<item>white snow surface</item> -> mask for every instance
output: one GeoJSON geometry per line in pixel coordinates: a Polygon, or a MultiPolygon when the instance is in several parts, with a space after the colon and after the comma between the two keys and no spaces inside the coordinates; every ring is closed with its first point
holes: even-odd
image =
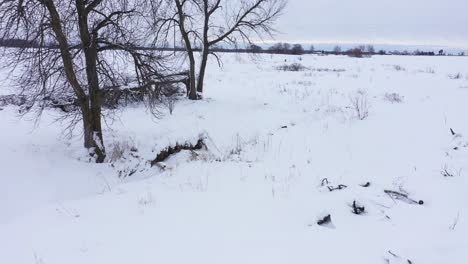
{"type": "MultiPolygon", "coordinates": [[[[0,106],[0,263],[39,264],[213,263],[352,263],[369,264],[384,263],[465,264],[468,258],[468,73],[466,57],[420,57],[378,56],[360,59],[338,56],[222,55],[224,66],[220,69],[215,61],[210,62],[203,101],[177,101],[173,115],[166,114],[160,119],[153,118],[143,106],[129,107],[117,113],[116,119],[106,122],[104,142],[110,158],[118,145],[123,154],[104,164],[92,164],[82,148],[79,128],[71,138],[64,133],[64,123],[54,122],[60,111],[46,110],[36,126],[32,116],[19,117],[15,106],[0,106]],[[195,142],[200,136],[205,138],[207,150],[196,153],[184,151],[164,162],[164,169],[149,164],[161,150],[178,142],[195,142]],[[355,97],[367,103],[369,116],[363,120],[358,119],[352,105],[355,97]],[[391,198],[384,189],[406,193],[412,199],[425,202],[421,205],[391,198]],[[297,72],[278,71],[276,66],[301,62],[307,69],[297,72]],[[365,207],[365,213],[357,216],[351,212],[353,200],[365,207]],[[332,224],[320,226],[317,221],[331,214],[332,224]],[[395,92],[402,101],[392,102],[386,99],[395,92]],[[326,186],[337,187],[340,183],[348,187],[330,192],[326,186]],[[445,170],[454,177],[442,175],[445,170]]],[[[0,83],[3,94],[10,89],[7,80],[0,83]]]]}

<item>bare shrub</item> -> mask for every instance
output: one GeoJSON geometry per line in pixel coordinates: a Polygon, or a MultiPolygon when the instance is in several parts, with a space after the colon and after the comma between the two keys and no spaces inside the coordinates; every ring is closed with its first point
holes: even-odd
{"type": "Polygon", "coordinates": [[[333,53],[336,55],[341,54],[342,50],[340,46],[335,46],[333,49],[333,53]]]}
{"type": "Polygon", "coordinates": [[[17,95],[0,95],[0,106],[5,106],[10,105],[21,106],[27,103],[27,100],[25,96],[17,95]]]}
{"type": "Polygon", "coordinates": [[[163,103],[167,108],[170,114],[172,115],[175,107],[175,105],[178,100],[180,95],[181,95],[181,91],[179,87],[172,85],[173,86],[168,86],[164,91],[163,103]]]}
{"type": "Polygon", "coordinates": [[[384,100],[385,100],[391,103],[402,103],[404,99],[405,98],[397,93],[386,93],[384,96],[384,100]]]}
{"type": "Polygon", "coordinates": [[[301,44],[297,44],[293,45],[293,46],[291,50],[291,54],[296,55],[302,55],[306,52],[305,51],[301,44]]]}
{"type": "Polygon", "coordinates": [[[371,54],[375,54],[375,52],[376,54],[375,49],[373,45],[367,45],[366,48],[367,53],[371,54]]]}
{"type": "Polygon", "coordinates": [[[347,50],[346,53],[348,56],[357,58],[370,57],[374,54],[375,54],[375,49],[370,45],[367,47],[363,45],[361,45],[354,48],[347,50]]]}
{"type": "Polygon", "coordinates": [[[144,196],[140,197],[139,201],[138,199],[138,204],[142,206],[149,206],[155,202],[155,199],[152,193],[148,191],[144,196]]]}
{"type": "Polygon", "coordinates": [[[405,71],[407,70],[403,67],[399,65],[394,65],[393,68],[397,71],[405,71]]]}
{"type": "Polygon", "coordinates": [[[315,68],[311,69],[311,71],[322,72],[330,72],[339,73],[347,71],[345,70],[347,69],[340,68],[334,69],[336,68],[315,68]]]}
{"type": "Polygon", "coordinates": [[[121,160],[125,159],[126,156],[130,153],[134,153],[138,151],[136,147],[134,147],[132,143],[128,141],[123,141],[121,142],[115,142],[110,146],[110,150],[111,150],[108,156],[108,160],[110,163],[114,163],[121,160]]]}
{"type": "Polygon", "coordinates": [[[351,104],[351,108],[354,110],[356,118],[360,120],[364,120],[365,119],[369,116],[369,112],[370,106],[368,102],[368,97],[366,92],[364,91],[358,91],[355,95],[350,97],[351,104]]]}
{"type": "Polygon", "coordinates": [[[177,100],[176,97],[172,96],[171,97],[165,98],[164,103],[164,104],[167,108],[169,111],[170,115],[174,114],[173,113],[174,107],[175,109],[175,104],[177,100]]]}
{"type": "Polygon", "coordinates": [[[364,56],[363,50],[362,50],[359,48],[355,48],[351,49],[346,52],[348,56],[356,58],[363,58],[364,56]]]}
{"type": "Polygon", "coordinates": [[[243,150],[243,143],[241,138],[239,134],[237,132],[236,137],[236,142],[235,146],[229,153],[230,156],[240,155],[243,150]]]}
{"type": "Polygon", "coordinates": [[[448,168],[450,167],[446,164],[445,164],[441,171],[441,175],[445,177],[456,177],[454,176],[460,177],[462,173],[462,169],[456,170],[453,168],[448,168]]]}
{"type": "Polygon", "coordinates": [[[304,100],[312,95],[313,95],[313,86],[315,86],[315,83],[308,81],[296,81],[283,85],[279,85],[279,92],[280,94],[290,96],[297,100],[304,100]]]}
{"type": "Polygon", "coordinates": [[[451,230],[455,230],[456,227],[459,221],[460,215],[459,211],[457,214],[457,215],[454,220],[453,223],[449,228],[451,230]]]}
{"type": "Polygon", "coordinates": [[[272,53],[277,54],[289,54],[291,49],[291,45],[288,43],[277,43],[267,49],[272,53]]]}
{"type": "Polygon", "coordinates": [[[304,81],[300,80],[302,81],[295,81],[292,83],[300,86],[313,86],[314,84],[313,82],[309,81],[304,81]]]}
{"type": "Polygon", "coordinates": [[[463,77],[461,73],[457,73],[455,74],[450,74],[448,77],[453,80],[460,79],[463,77]]]}
{"type": "Polygon", "coordinates": [[[291,64],[284,64],[276,67],[277,70],[282,71],[291,71],[295,72],[307,70],[308,68],[303,65],[299,63],[293,63],[291,64]]]}

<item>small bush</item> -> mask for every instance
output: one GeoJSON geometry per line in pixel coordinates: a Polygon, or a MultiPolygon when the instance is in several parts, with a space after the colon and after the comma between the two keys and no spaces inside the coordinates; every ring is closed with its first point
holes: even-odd
{"type": "Polygon", "coordinates": [[[5,106],[9,105],[22,106],[26,104],[27,102],[27,98],[24,96],[20,95],[16,95],[12,94],[13,95],[0,95],[0,106],[5,106]]]}
{"type": "Polygon", "coordinates": [[[291,54],[296,55],[303,55],[305,51],[301,44],[297,44],[293,45],[293,46],[291,50],[291,54]]]}
{"type": "Polygon", "coordinates": [[[348,56],[357,58],[370,57],[374,54],[375,54],[375,50],[372,45],[369,45],[366,49],[366,46],[362,45],[361,45],[346,51],[346,53],[348,56]],[[366,51],[367,49],[367,53],[366,51]]]}
{"type": "Polygon", "coordinates": [[[163,102],[164,104],[167,108],[170,114],[171,115],[172,115],[174,110],[177,99],[175,96],[171,96],[166,98],[165,98],[163,102]]]}
{"type": "Polygon", "coordinates": [[[371,55],[376,53],[375,49],[373,45],[367,45],[365,48],[368,54],[372,54],[371,55]]]}
{"type": "Polygon", "coordinates": [[[407,70],[403,67],[399,65],[395,65],[393,66],[396,71],[405,71],[407,70]]]}
{"type": "Polygon", "coordinates": [[[307,70],[308,68],[299,63],[294,63],[290,64],[287,64],[281,65],[275,68],[278,70],[281,71],[291,71],[295,72],[307,70]]]}
{"type": "Polygon", "coordinates": [[[271,52],[277,54],[289,54],[291,49],[291,45],[287,43],[278,43],[267,49],[271,52]]]}
{"type": "Polygon", "coordinates": [[[333,49],[333,53],[336,55],[343,53],[342,52],[342,50],[340,46],[335,46],[333,49]]]}
{"type": "Polygon", "coordinates": [[[453,80],[460,79],[463,77],[461,73],[456,73],[458,74],[450,75],[449,74],[449,78],[453,80]]]}
{"type": "Polygon", "coordinates": [[[359,48],[354,48],[352,49],[347,51],[347,55],[351,57],[358,58],[363,58],[364,56],[363,51],[359,48]]]}
{"type": "Polygon", "coordinates": [[[397,93],[386,93],[384,97],[385,100],[391,103],[402,103],[404,98],[405,97],[403,97],[397,93]]]}
{"type": "Polygon", "coordinates": [[[351,103],[351,107],[354,111],[356,116],[359,120],[363,120],[367,118],[369,116],[369,112],[370,106],[368,102],[367,93],[363,91],[358,91],[355,95],[350,98],[351,103]]]}
{"type": "Polygon", "coordinates": [[[435,74],[435,70],[433,68],[429,67],[425,69],[427,70],[424,72],[431,74],[435,74]]]}
{"type": "Polygon", "coordinates": [[[112,144],[109,149],[110,149],[108,156],[109,162],[112,163],[125,159],[125,158],[128,154],[137,152],[138,151],[136,147],[132,146],[134,144],[132,144],[128,141],[123,141],[121,142],[116,142],[112,143],[112,144]]]}

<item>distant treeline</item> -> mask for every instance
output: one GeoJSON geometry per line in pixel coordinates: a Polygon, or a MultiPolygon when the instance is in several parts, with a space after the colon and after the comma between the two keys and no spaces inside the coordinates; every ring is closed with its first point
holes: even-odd
{"type": "Polygon", "coordinates": [[[3,47],[12,47],[16,48],[33,47],[39,47],[39,44],[33,41],[29,41],[20,39],[0,39],[0,46],[3,47]]]}
{"type": "MultiPolygon", "coordinates": [[[[306,50],[301,44],[277,43],[267,48],[262,48],[261,46],[253,44],[246,48],[228,48],[216,47],[209,49],[213,52],[236,53],[280,54],[287,55],[300,55],[311,54],[334,55],[345,55],[353,57],[363,57],[375,55],[394,55],[417,56],[465,56],[465,52],[460,52],[456,54],[450,53],[446,53],[443,49],[436,52],[432,51],[424,51],[418,49],[414,51],[400,51],[396,50],[392,51],[380,50],[376,51],[373,45],[360,45],[350,49],[344,50],[338,45],[333,48],[333,50],[316,50],[313,45],[309,46],[306,50]]],[[[42,45],[34,41],[30,41],[19,39],[11,39],[1,40],[0,38],[0,47],[23,48],[38,48],[42,45]]],[[[152,50],[184,52],[186,48],[182,47],[134,47],[138,50],[152,50]]],[[[51,43],[41,46],[50,48],[58,48],[57,44],[51,43]]],[[[194,48],[194,51],[201,51],[201,48],[194,48]]]]}
{"type": "Polygon", "coordinates": [[[301,44],[277,43],[263,50],[260,46],[255,45],[251,45],[250,51],[256,53],[288,54],[294,55],[313,54],[338,55],[346,55],[354,57],[362,57],[374,55],[397,55],[420,56],[465,56],[465,52],[460,52],[456,54],[451,53],[447,53],[443,50],[438,50],[437,52],[431,51],[416,50],[411,52],[409,51],[400,51],[396,50],[392,51],[380,50],[376,50],[373,45],[360,45],[350,49],[344,50],[339,46],[335,46],[332,50],[319,50],[315,49],[313,45],[309,46],[306,50],[301,44]]]}

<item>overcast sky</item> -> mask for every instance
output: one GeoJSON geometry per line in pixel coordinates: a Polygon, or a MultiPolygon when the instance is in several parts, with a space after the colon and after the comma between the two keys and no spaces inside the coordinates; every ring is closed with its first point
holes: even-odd
{"type": "Polygon", "coordinates": [[[312,43],[328,42],[345,43],[345,42],[383,44],[405,44],[444,45],[468,48],[468,0],[290,0],[283,16],[278,21],[278,28],[282,33],[275,36],[276,40],[282,40],[291,42],[312,43]]]}

